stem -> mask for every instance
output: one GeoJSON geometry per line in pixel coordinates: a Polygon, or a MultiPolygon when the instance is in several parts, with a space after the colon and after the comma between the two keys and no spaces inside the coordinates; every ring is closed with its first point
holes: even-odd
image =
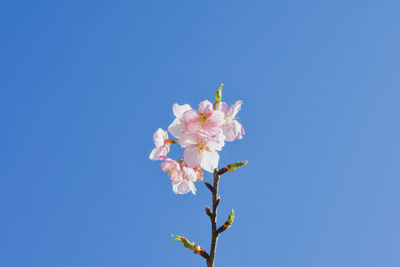
{"type": "Polygon", "coordinates": [[[218,205],[220,200],[220,196],[218,194],[218,186],[220,177],[217,172],[217,170],[214,170],[214,183],[212,193],[212,198],[213,202],[212,213],[210,217],[211,221],[212,231],[211,245],[210,252],[209,256],[207,260],[207,267],[214,267],[214,262],[216,249],[219,233],[217,230],[217,213],[218,205]]]}

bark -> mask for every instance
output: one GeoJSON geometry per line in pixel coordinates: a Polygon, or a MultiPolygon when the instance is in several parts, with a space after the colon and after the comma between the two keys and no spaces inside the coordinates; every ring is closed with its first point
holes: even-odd
{"type": "Polygon", "coordinates": [[[209,216],[211,220],[211,227],[212,231],[211,246],[209,256],[207,260],[207,267],[214,267],[214,264],[216,249],[219,233],[217,229],[217,215],[218,205],[220,200],[220,196],[218,194],[218,188],[220,176],[218,174],[217,170],[214,170],[214,181],[212,189],[208,188],[211,190],[212,194],[213,205],[212,208],[212,212],[209,216]]]}

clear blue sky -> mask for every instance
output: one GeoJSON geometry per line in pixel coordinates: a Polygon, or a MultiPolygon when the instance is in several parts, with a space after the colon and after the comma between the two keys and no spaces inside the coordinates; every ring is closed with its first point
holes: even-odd
{"type": "MultiPolygon", "coordinates": [[[[159,127],[166,128],[173,121],[172,106],[173,102],[195,106],[202,100],[212,97],[220,82],[224,82],[223,99],[231,104],[238,99],[245,101],[239,116],[246,130],[245,139],[227,144],[221,154],[221,165],[240,160],[249,160],[248,166],[221,178],[221,224],[233,207],[237,213],[233,227],[221,236],[217,252],[216,267],[272,266],[277,267],[355,267],[400,267],[400,193],[400,74],[400,1],[216,1],[3,1],[0,10],[0,265],[10,267],[60,267],[205,266],[204,260],[171,240],[170,233],[185,235],[209,251],[210,225],[203,208],[210,203],[210,194],[202,183],[197,183],[198,195],[174,195],[167,175],[148,156],[153,146],[152,134],[159,127]]],[[[178,155],[182,150],[176,149],[171,155],[178,155]]]]}

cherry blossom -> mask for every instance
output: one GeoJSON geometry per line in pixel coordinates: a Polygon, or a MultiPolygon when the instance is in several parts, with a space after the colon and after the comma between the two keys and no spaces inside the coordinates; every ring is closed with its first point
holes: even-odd
{"type": "Polygon", "coordinates": [[[224,119],[225,115],[221,110],[213,110],[213,104],[209,101],[204,99],[199,105],[198,110],[191,109],[184,112],[183,115],[183,119],[182,119],[185,124],[185,130],[189,133],[195,133],[201,130],[205,131],[208,135],[213,136],[218,135],[221,131],[221,127],[224,123],[224,119]]]}
{"type": "Polygon", "coordinates": [[[227,103],[223,102],[219,102],[216,106],[216,110],[221,110],[224,114],[224,118],[225,122],[224,123],[221,127],[224,134],[226,138],[225,141],[227,141],[231,142],[237,139],[242,139],[242,137],[245,133],[243,126],[237,121],[235,117],[240,110],[243,103],[241,100],[239,100],[228,108],[228,107],[227,103]]]}
{"type": "Polygon", "coordinates": [[[226,141],[232,142],[237,139],[241,139],[245,133],[243,127],[235,117],[240,110],[243,103],[242,101],[238,101],[229,107],[227,103],[222,102],[222,83],[215,94],[215,100],[214,104],[207,100],[201,101],[197,110],[193,109],[187,104],[181,105],[174,103],[172,108],[175,118],[168,128],[169,133],[180,141],[178,142],[168,138],[168,132],[160,128],[154,133],[153,138],[155,146],[150,155],[150,159],[155,160],[162,160],[161,168],[164,172],[168,172],[172,185],[172,189],[175,194],[186,194],[190,192],[195,195],[196,191],[195,182],[203,180],[203,171],[205,171],[213,173],[213,185],[207,182],[203,182],[212,194],[212,209],[206,205],[206,214],[210,217],[212,226],[211,247],[210,253],[208,253],[198,245],[179,235],[173,235],[174,239],[183,243],[184,247],[191,249],[194,253],[200,255],[207,260],[207,266],[214,266],[216,243],[218,236],[227,229],[231,227],[234,219],[234,215],[233,208],[228,218],[223,225],[217,228],[217,207],[220,201],[220,196],[218,192],[218,187],[220,176],[227,172],[234,172],[239,168],[247,164],[247,160],[229,164],[223,167],[218,170],[219,159],[220,157],[218,153],[224,146],[226,141]],[[170,143],[178,144],[184,149],[182,158],[176,161],[166,156],[170,149],[170,143]]]}
{"type": "Polygon", "coordinates": [[[196,189],[193,182],[197,181],[199,174],[192,168],[184,166],[185,165],[181,163],[166,157],[161,156],[163,157],[159,158],[165,161],[161,165],[162,171],[169,171],[168,176],[169,175],[172,183],[172,187],[173,191],[177,194],[185,194],[190,191],[194,194],[196,194],[196,189]]]}
{"type": "Polygon", "coordinates": [[[184,133],[179,140],[180,145],[185,148],[184,155],[184,159],[189,167],[194,167],[199,166],[203,169],[209,172],[213,172],[218,166],[219,156],[217,151],[220,151],[224,145],[224,141],[225,137],[221,132],[215,136],[213,138],[207,134],[208,132],[199,131],[199,132],[190,134],[184,133]]]}
{"type": "Polygon", "coordinates": [[[170,149],[170,144],[173,140],[168,139],[168,132],[160,128],[153,134],[153,140],[156,146],[152,151],[149,157],[152,160],[159,160],[161,156],[166,156],[170,149]]]}
{"type": "Polygon", "coordinates": [[[180,105],[176,103],[174,103],[173,106],[173,112],[176,117],[174,121],[172,122],[168,128],[168,130],[174,137],[179,138],[182,134],[184,131],[184,127],[185,129],[184,123],[182,120],[184,112],[192,109],[189,104],[180,105]]]}

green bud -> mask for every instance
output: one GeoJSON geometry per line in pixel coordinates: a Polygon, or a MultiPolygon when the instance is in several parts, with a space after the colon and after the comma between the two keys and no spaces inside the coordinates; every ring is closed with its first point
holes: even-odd
{"type": "Polygon", "coordinates": [[[218,230],[219,234],[220,233],[231,227],[233,223],[234,217],[234,211],[233,208],[229,216],[228,215],[228,219],[225,222],[218,230]]]}
{"type": "Polygon", "coordinates": [[[228,165],[228,171],[235,171],[239,168],[247,164],[248,163],[247,159],[246,161],[243,161],[228,165]]]}
{"type": "Polygon", "coordinates": [[[219,175],[221,175],[229,171],[235,171],[239,168],[247,164],[248,163],[247,159],[246,161],[237,162],[237,163],[230,164],[220,169],[217,173],[219,175]]]}
{"type": "Polygon", "coordinates": [[[194,244],[196,243],[191,242],[186,238],[182,236],[172,234],[173,239],[174,237],[173,241],[179,241],[183,243],[184,247],[188,248],[194,252],[196,254],[200,255],[205,258],[208,258],[208,256],[207,252],[198,245],[194,244]]]}
{"type": "Polygon", "coordinates": [[[215,94],[215,98],[214,109],[216,109],[217,102],[218,103],[222,101],[222,91],[223,83],[221,83],[220,86],[215,94]]]}

